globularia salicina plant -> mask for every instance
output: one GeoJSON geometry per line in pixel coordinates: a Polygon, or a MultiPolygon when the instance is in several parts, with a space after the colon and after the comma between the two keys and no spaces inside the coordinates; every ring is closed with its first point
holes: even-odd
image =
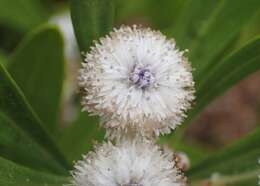
{"type": "Polygon", "coordinates": [[[186,139],[184,134],[196,118],[207,105],[234,85],[260,68],[260,0],[254,0],[132,0],[74,0],[68,1],[16,0],[0,0],[0,186],[159,186],[257,186],[260,182],[260,130],[256,129],[252,133],[221,149],[202,148],[197,142],[186,139]]]}
{"type": "Polygon", "coordinates": [[[192,77],[191,68],[188,62],[183,55],[183,52],[177,51],[174,40],[167,40],[161,33],[134,26],[130,27],[123,26],[122,28],[116,29],[97,43],[86,56],[80,72],[79,80],[83,91],[83,102],[84,109],[101,116],[101,125],[106,128],[106,137],[110,140],[115,139],[115,145],[108,143],[96,148],[96,153],[90,152],[83,160],[76,164],[76,171],[73,172],[74,181],[74,185],[82,186],[89,185],[98,185],[102,186],[111,185],[174,185],[179,186],[186,185],[185,180],[178,169],[172,153],[164,152],[153,143],[159,134],[168,134],[180,124],[185,116],[184,112],[190,107],[190,103],[194,98],[194,83],[192,77]]]}

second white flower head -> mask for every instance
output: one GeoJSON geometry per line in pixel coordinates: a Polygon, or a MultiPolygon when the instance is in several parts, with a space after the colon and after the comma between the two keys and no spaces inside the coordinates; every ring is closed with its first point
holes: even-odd
{"type": "Polygon", "coordinates": [[[182,52],[177,49],[173,40],[167,40],[165,36],[160,33],[149,29],[139,28],[135,26],[131,27],[123,27],[116,29],[104,38],[100,39],[86,56],[83,67],[80,71],[79,81],[84,94],[83,99],[83,107],[87,110],[102,117],[104,126],[108,129],[108,134],[111,138],[125,131],[129,130],[139,131],[142,135],[147,136],[170,133],[170,131],[180,124],[185,116],[185,112],[190,106],[194,98],[194,84],[190,66],[182,52]]]}
{"type": "Polygon", "coordinates": [[[186,179],[178,168],[176,163],[174,160],[174,154],[170,151],[164,151],[160,149],[160,147],[148,141],[143,140],[139,138],[132,140],[124,139],[115,145],[109,142],[96,147],[94,151],[87,154],[83,160],[77,162],[74,167],[76,168],[72,171],[73,179],[71,183],[72,186],[186,186],[186,179]]]}

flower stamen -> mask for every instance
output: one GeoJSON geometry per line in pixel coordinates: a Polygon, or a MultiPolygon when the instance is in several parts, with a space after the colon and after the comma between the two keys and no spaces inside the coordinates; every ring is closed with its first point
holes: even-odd
{"type": "Polygon", "coordinates": [[[153,84],[155,80],[154,76],[151,72],[148,66],[146,66],[138,64],[139,65],[135,65],[132,72],[130,74],[130,78],[129,78],[131,82],[138,86],[138,88],[142,88],[143,89],[148,87],[153,84]]]}

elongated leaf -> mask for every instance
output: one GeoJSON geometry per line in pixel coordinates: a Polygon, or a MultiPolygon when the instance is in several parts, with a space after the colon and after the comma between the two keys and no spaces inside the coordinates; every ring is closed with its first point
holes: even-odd
{"type": "Polygon", "coordinates": [[[202,83],[198,85],[197,98],[197,103],[194,108],[191,115],[193,116],[197,114],[202,109],[211,101],[218,96],[222,94],[240,80],[246,77],[256,71],[260,69],[260,37],[252,41],[222,61],[217,64],[214,68],[211,73],[205,74],[204,79],[202,83]]]}
{"type": "Polygon", "coordinates": [[[134,0],[128,1],[116,0],[117,4],[116,21],[120,23],[128,22],[134,20],[144,20],[145,23],[151,24],[154,28],[158,29],[162,29],[175,25],[176,20],[182,8],[182,7],[186,0],[161,0],[160,2],[160,6],[158,6],[158,1],[156,0],[134,0]]]}
{"type": "Polygon", "coordinates": [[[26,31],[38,25],[43,23],[47,18],[46,10],[41,6],[41,4],[40,0],[0,0],[0,23],[7,25],[14,29],[18,29],[20,31],[26,31]]]}
{"type": "Polygon", "coordinates": [[[186,0],[162,0],[159,2],[160,6],[158,6],[158,0],[148,0],[149,4],[148,5],[149,10],[148,15],[150,19],[151,23],[155,28],[159,29],[163,29],[169,27],[171,24],[171,26],[175,26],[175,23],[186,0]]]}
{"type": "Polygon", "coordinates": [[[35,169],[43,171],[50,171],[54,173],[66,173],[66,171],[48,152],[39,145],[25,133],[16,126],[16,124],[2,114],[0,112],[0,156],[13,161],[19,164],[35,169]]]}
{"type": "Polygon", "coordinates": [[[260,35],[260,26],[259,22],[260,18],[260,11],[257,11],[257,13],[243,30],[239,39],[239,41],[237,45],[240,47],[242,46],[250,40],[254,38],[255,36],[260,35]]]}
{"type": "Polygon", "coordinates": [[[120,23],[129,21],[129,19],[143,18],[147,16],[147,12],[149,12],[149,6],[148,8],[149,2],[151,0],[136,0],[126,1],[116,0],[116,16],[115,21],[120,23]]]}
{"type": "Polygon", "coordinates": [[[63,166],[66,168],[70,168],[67,162],[54,143],[49,134],[47,133],[38,117],[27,102],[25,97],[14,81],[7,72],[1,64],[0,65],[0,110],[5,116],[9,118],[20,128],[26,133],[34,139],[37,143],[41,145],[47,150],[54,155],[55,159],[63,166]]]}
{"type": "Polygon", "coordinates": [[[114,0],[71,0],[71,14],[75,32],[79,46],[81,51],[85,52],[89,50],[90,45],[92,44],[93,40],[97,40],[97,39],[111,31],[114,17],[114,0]]]}
{"type": "Polygon", "coordinates": [[[65,177],[60,177],[43,173],[35,171],[25,167],[21,166],[18,165],[12,162],[7,160],[0,157],[0,185],[5,186],[48,186],[46,185],[55,186],[60,186],[64,184],[69,183],[69,179],[65,177]]]}
{"type": "Polygon", "coordinates": [[[3,54],[5,53],[0,50],[0,63],[4,65],[6,65],[7,61],[7,58],[5,54],[3,54]]]}
{"type": "Polygon", "coordinates": [[[167,29],[166,34],[170,37],[174,37],[179,47],[183,49],[190,48],[191,43],[198,38],[201,33],[202,29],[209,18],[214,12],[218,7],[220,7],[223,2],[223,0],[216,1],[212,0],[187,0],[184,2],[184,6],[181,12],[179,17],[176,21],[176,24],[167,29]]]}
{"type": "Polygon", "coordinates": [[[46,26],[34,32],[24,39],[17,49],[12,57],[11,57],[8,70],[16,82],[23,92],[37,114],[44,123],[49,131],[53,133],[57,130],[57,122],[59,114],[60,101],[64,76],[63,42],[62,37],[57,29],[51,26],[46,26]]]}
{"type": "Polygon", "coordinates": [[[73,161],[77,160],[81,158],[83,154],[86,154],[93,147],[93,143],[96,141],[100,141],[102,140],[104,136],[104,132],[99,126],[99,122],[97,117],[92,117],[88,116],[88,114],[84,112],[85,113],[81,112],[78,118],[78,119],[67,128],[66,127],[62,133],[61,138],[59,142],[60,145],[67,158],[71,161],[73,161]]]}
{"type": "Polygon", "coordinates": [[[248,186],[250,182],[255,184],[251,185],[257,185],[257,178],[260,173],[260,166],[259,162],[260,152],[259,144],[260,138],[260,129],[257,129],[256,131],[249,135],[245,138],[240,140],[234,144],[226,148],[219,152],[217,152],[191,169],[188,174],[192,179],[192,185],[201,185],[201,181],[202,182],[206,180],[212,182],[212,185],[243,185],[243,183],[247,183],[248,186]]]}
{"type": "Polygon", "coordinates": [[[165,137],[161,136],[158,142],[162,145],[166,145],[166,146],[171,148],[174,152],[184,152],[189,158],[191,166],[195,165],[196,164],[207,157],[210,153],[209,151],[200,147],[196,144],[191,144],[184,139],[178,141],[172,137],[172,139],[168,139],[170,138],[166,136],[165,137]]]}
{"type": "Polygon", "coordinates": [[[244,28],[245,24],[249,22],[252,17],[260,7],[260,0],[254,0],[242,1],[238,4],[236,0],[226,0],[216,11],[211,17],[203,29],[199,38],[193,45],[190,50],[190,58],[196,70],[194,75],[197,80],[199,75],[201,79],[204,74],[208,72],[213,66],[217,64],[214,60],[226,47],[241,31],[244,28]]]}

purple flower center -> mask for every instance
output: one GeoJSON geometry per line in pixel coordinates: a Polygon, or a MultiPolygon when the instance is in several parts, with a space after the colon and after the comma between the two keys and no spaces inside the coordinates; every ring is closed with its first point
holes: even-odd
{"type": "Polygon", "coordinates": [[[132,72],[131,72],[130,76],[130,80],[136,85],[140,88],[145,88],[149,87],[153,82],[154,84],[154,77],[149,68],[148,67],[148,66],[139,65],[135,65],[132,72]]]}

